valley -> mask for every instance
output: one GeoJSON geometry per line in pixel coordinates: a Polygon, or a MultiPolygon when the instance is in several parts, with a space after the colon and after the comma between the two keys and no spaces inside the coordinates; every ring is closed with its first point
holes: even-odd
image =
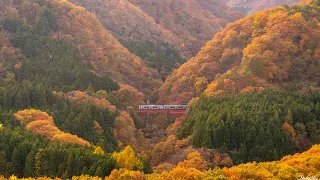
{"type": "Polygon", "coordinates": [[[1,0],[0,8],[0,179],[101,179],[164,180],[187,179],[298,179],[303,177],[320,178],[320,81],[320,0],[286,1],[259,1],[187,0],[91,0],[1,0]],[[151,112],[140,105],[153,104],[151,112]]]}

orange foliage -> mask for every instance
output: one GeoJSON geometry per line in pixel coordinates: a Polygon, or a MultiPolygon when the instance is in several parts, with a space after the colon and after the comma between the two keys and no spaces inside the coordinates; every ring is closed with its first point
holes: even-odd
{"type": "Polygon", "coordinates": [[[309,177],[317,175],[319,176],[320,162],[320,145],[316,145],[309,150],[301,154],[296,154],[292,156],[290,155],[283,158],[279,161],[270,162],[262,163],[252,163],[244,164],[230,168],[224,168],[224,174],[231,179],[265,179],[269,178],[286,179],[297,179],[302,176],[303,177],[309,177]]]}
{"type": "Polygon", "coordinates": [[[226,0],[230,6],[237,9],[244,9],[243,11],[246,13],[251,14],[258,11],[271,8],[272,7],[285,4],[291,4],[299,2],[300,1],[292,0],[258,0],[260,1],[252,0],[248,0],[244,1],[240,0],[226,0]]]}
{"type": "Polygon", "coordinates": [[[187,160],[184,161],[179,163],[177,166],[177,167],[186,168],[186,169],[190,168],[194,168],[199,170],[202,171],[206,170],[208,168],[208,164],[207,163],[200,154],[199,152],[193,152],[188,155],[187,160]]]}
{"type": "Polygon", "coordinates": [[[127,0],[131,3],[139,8],[155,20],[154,21],[167,30],[183,43],[179,46],[184,55],[188,57],[194,56],[206,42],[211,39],[214,33],[226,26],[227,23],[235,20],[243,16],[243,15],[227,6],[223,1],[211,0],[177,0],[173,1],[153,0],[127,0]]]}
{"type": "Polygon", "coordinates": [[[213,39],[206,44],[197,55],[172,73],[166,80],[159,91],[159,103],[184,103],[196,96],[201,96],[201,83],[194,83],[201,78],[205,78],[209,83],[204,93],[207,95],[216,95],[228,93],[233,93],[246,92],[255,89],[259,90],[264,88],[285,89],[294,81],[299,81],[302,88],[307,88],[311,86],[319,86],[319,79],[320,63],[318,63],[319,52],[317,45],[320,41],[319,21],[320,13],[314,9],[318,8],[314,6],[302,12],[290,13],[296,9],[303,9],[306,4],[301,4],[297,6],[289,8],[283,7],[278,7],[251,15],[228,25],[222,32],[216,34],[213,39]]]}
{"type": "Polygon", "coordinates": [[[92,102],[96,105],[101,108],[107,108],[109,111],[114,112],[116,111],[116,107],[109,102],[105,97],[95,97],[91,96],[84,92],[80,91],[72,91],[65,94],[64,94],[61,92],[57,94],[61,97],[67,98],[74,102],[74,103],[78,103],[85,104],[91,102],[92,102]]]}
{"type": "Polygon", "coordinates": [[[168,127],[167,127],[166,131],[167,135],[175,135],[177,130],[181,127],[183,120],[185,117],[186,116],[179,116],[181,117],[177,117],[175,120],[175,122],[168,127]]]}
{"type": "MultiPolygon", "coordinates": [[[[183,40],[176,37],[168,30],[159,24],[157,24],[153,18],[139,8],[128,1],[124,0],[121,1],[117,0],[108,0],[110,1],[96,0],[87,1],[85,0],[69,0],[71,2],[84,7],[90,12],[95,14],[102,24],[118,39],[126,41],[130,40],[141,41],[149,41],[158,44],[162,42],[168,42],[178,47],[182,46],[183,40]]],[[[139,66],[141,63],[140,61],[135,61],[139,66]]]]}
{"type": "Polygon", "coordinates": [[[147,179],[144,174],[143,172],[137,171],[133,171],[125,169],[119,169],[121,170],[114,169],[109,176],[104,179],[107,180],[138,180],[145,180],[147,179]]]}
{"type": "Polygon", "coordinates": [[[119,116],[116,117],[114,123],[114,132],[115,136],[118,140],[119,141],[125,145],[131,145],[135,140],[135,134],[137,130],[135,126],[134,122],[130,114],[125,111],[121,111],[119,116]]]}
{"type": "Polygon", "coordinates": [[[66,143],[71,143],[71,144],[75,143],[84,146],[88,146],[91,144],[90,143],[75,135],[72,135],[68,133],[65,133],[56,127],[54,123],[53,118],[46,113],[39,110],[29,109],[25,109],[27,110],[21,110],[14,114],[14,117],[19,120],[22,124],[26,124],[26,128],[28,129],[34,133],[40,134],[52,140],[58,140],[59,142],[66,143]]]}
{"type": "Polygon", "coordinates": [[[120,108],[122,109],[126,109],[129,106],[137,107],[139,105],[144,104],[144,95],[136,89],[128,85],[121,85],[119,90],[115,92],[112,92],[113,97],[114,101],[118,102],[120,104],[120,108]]]}
{"type": "MultiPolygon", "coordinates": [[[[146,71],[150,72],[151,76],[145,76],[139,71],[146,66],[143,61],[139,58],[132,54],[117,41],[100,23],[95,17],[95,16],[89,13],[83,8],[64,0],[53,0],[45,2],[50,5],[55,16],[59,30],[51,36],[58,39],[63,39],[72,42],[79,50],[84,60],[91,64],[96,72],[102,75],[106,75],[116,81],[132,85],[140,90],[149,91],[159,86],[160,84],[160,78],[156,71],[146,68],[146,71]],[[135,62],[139,61],[139,63],[135,62]]],[[[20,8],[18,11],[22,11],[20,8]]]]}
{"type": "Polygon", "coordinates": [[[174,135],[170,135],[164,142],[159,142],[161,143],[156,144],[151,154],[151,160],[150,160],[152,164],[157,164],[164,161],[169,155],[174,153],[176,150],[176,140],[177,140],[175,136],[174,135]]]}

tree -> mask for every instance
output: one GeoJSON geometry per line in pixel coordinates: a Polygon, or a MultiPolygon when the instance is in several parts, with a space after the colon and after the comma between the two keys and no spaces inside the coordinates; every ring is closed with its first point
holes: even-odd
{"type": "Polygon", "coordinates": [[[64,178],[71,178],[74,174],[74,167],[76,166],[75,162],[76,164],[74,157],[75,156],[71,153],[68,158],[67,163],[66,170],[64,176],[64,178]]]}
{"type": "Polygon", "coordinates": [[[0,154],[0,173],[1,175],[5,175],[6,173],[6,167],[7,161],[5,151],[1,151],[0,154]]]}
{"type": "Polygon", "coordinates": [[[99,146],[95,148],[94,153],[95,154],[100,155],[98,156],[103,156],[104,154],[104,153],[103,149],[99,146]]]}
{"type": "Polygon", "coordinates": [[[138,157],[136,157],[134,152],[131,146],[126,146],[124,150],[118,153],[116,152],[113,153],[113,157],[116,161],[118,165],[122,168],[124,168],[128,170],[141,170],[143,169],[143,165],[141,161],[140,161],[138,157]]]}
{"type": "Polygon", "coordinates": [[[287,115],[286,115],[284,120],[288,123],[292,125],[293,123],[293,118],[292,111],[289,109],[287,113],[287,115]]]}
{"type": "Polygon", "coordinates": [[[36,152],[33,150],[31,150],[27,156],[26,158],[25,167],[23,173],[24,171],[24,177],[34,177],[35,173],[34,175],[35,169],[35,158],[36,152]]]}
{"type": "Polygon", "coordinates": [[[98,166],[97,170],[96,168],[95,176],[100,177],[102,177],[103,179],[104,175],[103,171],[101,167],[102,166],[98,166]]]}
{"type": "Polygon", "coordinates": [[[20,153],[21,153],[17,147],[15,147],[12,153],[11,161],[12,163],[13,168],[12,170],[16,176],[17,175],[18,177],[22,177],[23,173],[22,172],[23,163],[22,165],[22,158],[20,153]]]}
{"type": "Polygon", "coordinates": [[[208,166],[208,164],[206,160],[201,156],[199,152],[193,152],[188,155],[187,160],[184,161],[179,163],[177,166],[178,167],[189,169],[187,168],[193,168],[197,169],[201,171],[207,170],[208,166]]]}
{"type": "Polygon", "coordinates": [[[208,84],[208,80],[204,77],[200,77],[202,78],[198,78],[195,80],[195,84],[196,94],[198,96],[200,96],[206,88],[208,84]]]}

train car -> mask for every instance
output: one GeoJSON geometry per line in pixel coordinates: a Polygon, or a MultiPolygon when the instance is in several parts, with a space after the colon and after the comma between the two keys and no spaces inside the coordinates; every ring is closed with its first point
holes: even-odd
{"type": "Polygon", "coordinates": [[[139,105],[139,110],[183,110],[188,109],[188,106],[186,105],[139,105]]]}

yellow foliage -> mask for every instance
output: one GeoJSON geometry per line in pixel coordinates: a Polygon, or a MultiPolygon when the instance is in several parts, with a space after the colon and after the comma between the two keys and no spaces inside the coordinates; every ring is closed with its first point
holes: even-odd
{"type": "Polygon", "coordinates": [[[187,160],[184,161],[179,163],[177,166],[177,167],[186,168],[194,168],[199,170],[202,171],[206,170],[208,167],[207,161],[201,156],[199,152],[193,152],[188,155],[187,160]]]}
{"type": "Polygon", "coordinates": [[[89,146],[90,144],[89,142],[84,140],[84,139],[78,137],[78,136],[67,133],[65,133],[55,126],[53,119],[54,118],[50,116],[45,112],[43,112],[39,110],[31,109],[27,109],[25,110],[21,110],[14,114],[14,117],[18,120],[23,124],[26,124],[26,128],[33,132],[34,133],[40,134],[52,140],[57,140],[63,143],[74,143],[79,144],[83,146],[89,146]]]}
{"type": "Polygon", "coordinates": [[[9,177],[9,180],[17,180],[18,178],[14,175],[13,175],[9,177]]]}
{"type": "Polygon", "coordinates": [[[102,180],[102,178],[98,177],[91,177],[88,175],[82,175],[80,176],[74,176],[73,175],[72,180],[102,180]]]}
{"type": "Polygon", "coordinates": [[[113,153],[113,157],[117,162],[120,167],[129,170],[141,170],[143,167],[143,165],[141,161],[136,157],[133,148],[129,146],[126,146],[124,150],[118,153],[116,152],[113,153]]]}
{"type": "Polygon", "coordinates": [[[101,156],[105,154],[104,153],[103,149],[99,146],[95,148],[94,153],[94,154],[101,155],[101,156]]]}
{"type": "Polygon", "coordinates": [[[146,178],[143,172],[137,171],[133,171],[126,169],[121,168],[120,170],[114,169],[109,176],[104,179],[106,180],[146,180],[146,178]]]}

